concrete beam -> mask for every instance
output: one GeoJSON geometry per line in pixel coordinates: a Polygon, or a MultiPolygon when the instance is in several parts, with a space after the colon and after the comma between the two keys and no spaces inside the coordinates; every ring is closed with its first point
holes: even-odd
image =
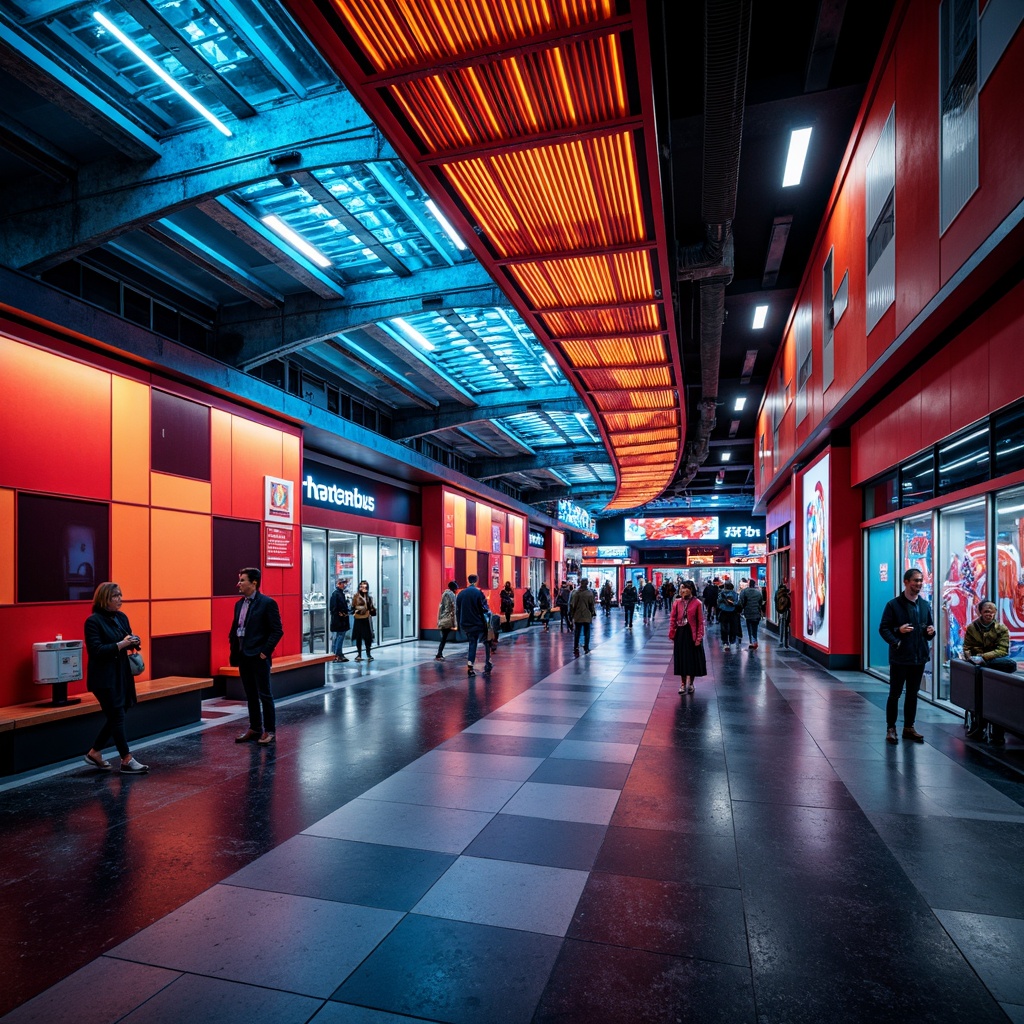
{"type": "Polygon", "coordinates": [[[230,138],[200,128],[163,141],[160,159],[147,166],[108,160],[83,167],[73,185],[56,190],[48,183],[29,183],[13,192],[0,217],[0,248],[10,266],[37,273],[90,250],[115,237],[236,188],[279,174],[269,158],[290,150],[300,154],[288,171],[396,158],[393,150],[348,92],[341,91],[260,112],[258,116],[237,123],[237,133],[230,138]],[[321,135],[320,126],[331,126],[321,135]]]}
{"type": "Polygon", "coordinates": [[[408,416],[396,415],[393,420],[393,429],[397,438],[405,440],[442,430],[466,426],[475,422],[517,415],[530,411],[542,411],[587,412],[585,404],[568,384],[513,392],[504,391],[488,393],[477,396],[476,405],[468,410],[465,406],[443,405],[435,413],[424,416],[417,414],[408,416]]]}
{"type": "Polygon", "coordinates": [[[603,445],[579,445],[544,449],[527,456],[504,457],[474,461],[469,468],[472,476],[483,480],[490,479],[514,473],[564,466],[571,464],[609,463],[608,455],[603,445]]]}
{"type": "Polygon", "coordinates": [[[242,335],[245,340],[235,365],[248,370],[272,359],[281,358],[314,343],[377,321],[436,309],[440,312],[458,307],[508,305],[508,299],[478,263],[419,271],[407,278],[378,278],[347,286],[344,300],[321,300],[305,295],[287,298],[282,309],[273,315],[265,314],[249,305],[226,310],[218,328],[242,335]]]}

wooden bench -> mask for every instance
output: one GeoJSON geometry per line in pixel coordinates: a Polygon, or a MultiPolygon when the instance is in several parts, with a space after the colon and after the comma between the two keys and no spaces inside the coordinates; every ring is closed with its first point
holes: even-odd
{"type": "MultiPolygon", "coordinates": [[[[80,695],[80,703],[56,706],[34,702],[0,708],[0,776],[13,774],[61,761],[86,752],[92,744],[104,718],[94,694],[86,692],[80,695]]],[[[202,690],[213,685],[213,678],[169,676],[135,683],[138,703],[126,716],[126,733],[130,740],[200,722],[202,690]]]]}
{"type": "MultiPolygon", "coordinates": [[[[300,654],[277,656],[272,659],[271,669],[273,694],[276,699],[324,686],[326,681],[325,664],[335,660],[334,653],[321,653],[315,654],[304,653],[300,654]]],[[[226,697],[233,700],[246,700],[237,666],[224,666],[218,670],[218,682],[223,684],[226,697]]]]}

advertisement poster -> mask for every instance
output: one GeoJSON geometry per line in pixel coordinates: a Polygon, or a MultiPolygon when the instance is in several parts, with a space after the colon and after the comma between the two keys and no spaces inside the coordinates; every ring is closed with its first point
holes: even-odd
{"type": "Polygon", "coordinates": [[[293,529],[289,526],[281,526],[267,523],[266,527],[265,546],[265,565],[269,567],[292,567],[294,563],[293,546],[293,529]]]}
{"type": "Polygon", "coordinates": [[[829,512],[829,478],[830,456],[826,453],[803,477],[802,498],[804,522],[803,544],[804,548],[804,636],[827,648],[829,639],[828,600],[828,534],[829,512]]]}
{"type": "Polygon", "coordinates": [[[655,541],[717,540],[719,536],[719,519],[715,516],[687,517],[626,518],[624,522],[624,539],[627,543],[632,542],[655,541]]]}
{"type": "Polygon", "coordinates": [[[295,494],[293,481],[265,475],[265,521],[290,524],[294,522],[294,502],[295,494]]]}

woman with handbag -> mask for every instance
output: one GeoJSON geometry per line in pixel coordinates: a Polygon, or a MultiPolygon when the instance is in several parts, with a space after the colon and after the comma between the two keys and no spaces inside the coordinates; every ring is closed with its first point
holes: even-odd
{"type": "Polygon", "coordinates": [[[456,616],[455,595],[459,585],[452,579],[448,584],[442,595],[438,611],[437,627],[441,632],[441,638],[435,661],[444,661],[443,651],[450,635],[456,625],[456,616]]]}
{"type": "Polygon", "coordinates": [[[87,687],[96,697],[105,716],[105,721],[84,760],[91,767],[106,771],[111,770],[111,764],[103,758],[102,750],[112,739],[120,757],[120,772],[127,774],[142,774],[148,772],[149,767],[137,761],[130,752],[125,731],[125,713],[136,701],[134,675],[143,668],[140,652],[141,639],[132,632],[127,616],[121,611],[122,593],[118,583],[104,582],[95,589],[92,612],[84,624],[85,643],[88,656],[87,687]],[[130,662],[131,655],[136,658],[136,669],[130,662]]]}
{"type": "Polygon", "coordinates": [[[692,581],[686,581],[681,584],[679,592],[672,606],[669,624],[669,638],[673,641],[674,653],[674,673],[680,677],[679,693],[693,693],[695,678],[707,675],[706,658],[702,642],[705,628],[703,604],[696,596],[696,584],[692,581]]]}
{"type": "Polygon", "coordinates": [[[367,662],[374,660],[370,652],[373,639],[373,632],[371,619],[376,615],[376,609],[372,597],[369,592],[369,583],[364,580],[359,583],[357,593],[353,598],[350,605],[354,622],[352,633],[352,638],[357,650],[356,662],[362,661],[362,649],[365,644],[367,662]]]}

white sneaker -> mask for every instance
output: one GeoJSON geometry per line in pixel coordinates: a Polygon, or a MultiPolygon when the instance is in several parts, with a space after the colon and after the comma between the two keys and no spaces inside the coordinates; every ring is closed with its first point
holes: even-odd
{"type": "Polygon", "coordinates": [[[133,757],[129,761],[122,761],[120,767],[120,772],[128,774],[143,774],[149,772],[149,766],[142,764],[133,757]]]}
{"type": "Polygon", "coordinates": [[[727,643],[723,645],[723,651],[730,651],[731,649],[730,644],[727,643]]]}

